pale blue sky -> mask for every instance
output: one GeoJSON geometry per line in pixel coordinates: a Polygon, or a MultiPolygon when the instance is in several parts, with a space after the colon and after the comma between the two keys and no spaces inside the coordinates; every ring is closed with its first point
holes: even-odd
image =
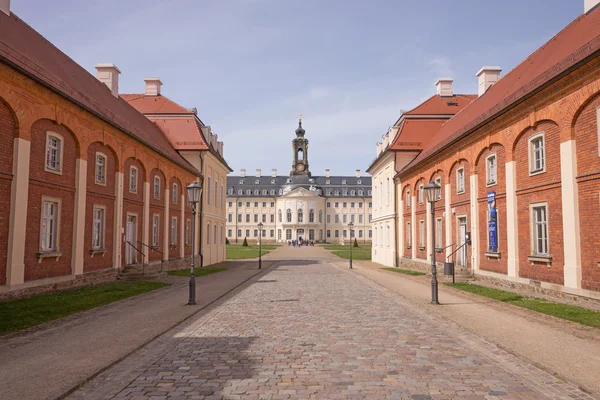
{"type": "Polygon", "coordinates": [[[266,173],[276,167],[283,176],[291,170],[291,144],[297,124],[296,114],[303,113],[306,136],[310,141],[309,160],[313,174],[321,176],[328,167],[334,175],[353,175],[355,169],[365,170],[375,156],[375,144],[398,117],[401,109],[409,109],[435,93],[434,82],[441,77],[453,77],[455,93],[476,93],[476,71],[483,65],[500,65],[507,72],[583,12],[583,0],[454,0],[343,1],[339,0],[114,0],[92,1],[70,0],[12,0],[11,8],[17,15],[93,74],[95,63],[113,62],[121,69],[120,88],[121,93],[143,93],[145,77],[158,76],[164,83],[163,94],[187,107],[197,107],[201,118],[225,143],[225,156],[237,175],[241,167],[252,173],[259,167],[266,173]]]}

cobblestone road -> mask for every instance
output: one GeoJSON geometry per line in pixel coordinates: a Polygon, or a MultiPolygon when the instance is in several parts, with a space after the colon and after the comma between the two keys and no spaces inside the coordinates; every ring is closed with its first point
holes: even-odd
{"type": "Polygon", "coordinates": [[[426,308],[416,309],[400,297],[353,273],[325,263],[289,261],[284,262],[205,314],[175,331],[170,332],[103,373],[71,395],[72,399],[105,398],[130,399],[452,399],[587,399],[591,397],[570,384],[559,380],[476,336],[428,314],[426,308]]]}

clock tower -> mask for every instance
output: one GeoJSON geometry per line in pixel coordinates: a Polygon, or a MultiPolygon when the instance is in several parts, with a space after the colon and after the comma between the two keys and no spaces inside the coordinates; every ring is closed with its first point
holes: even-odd
{"type": "Polygon", "coordinates": [[[292,170],[290,175],[299,175],[312,176],[309,170],[308,157],[308,140],[304,138],[305,131],[302,127],[302,114],[299,115],[299,123],[298,127],[295,132],[297,137],[292,141],[293,151],[293,161],[292,170]]]}

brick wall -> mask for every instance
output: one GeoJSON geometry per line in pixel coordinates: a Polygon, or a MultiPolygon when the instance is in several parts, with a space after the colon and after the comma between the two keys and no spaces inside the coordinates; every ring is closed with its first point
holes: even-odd
{"type": "MultiPolygon", "coordinates": [[[[409,201],[412,203],[412,199],[413,192],[411,189],[411,185],[406,185],[403,190],[402,194],[403,204],[403,209],[398,211],[403,212],[403,226],[401,227],[403,230],[404,243],[400,244],[404,257],[412,257],[412,242],[410,248],[406,246],[408,240],[407,235],[407,222],[412,224],[411,219],[412,204],[408,208],[407,205],[407,192],[410,191],[410,196],[409,201]]],[[[411,230],[413,228],[411,225],[411,230]]],[[[412,237],[409,239],[412,240],[412,237]]]]}
{"type": "Polygon", "coordinates": [[[14,117],[11,111],[0,99],[0,202],[4,205],[0,210],[0,285],[6,284],[6,281],[9,225],[12,175],[13,151],[14,139],[17,127],[14,117]]]}
{"type": "MultiPolygon", "coordinates": [[[[149,250],[136,242],[143,240],[143,221],[144,183],[146,174],[144,166],[139,160],[132,158],[127,158],[124,163],[123,214],[123,218],[122,223],[124,235],[126,235],[128,214],[135,216],[136,220],[136,236],[134,246],[145,253],[149,250]],[[138,169],[137,180],[137,187],[135,191],[130,191],[130,172],[132,166],[138,169]]],[[[129,250],[136,254],[137,262],[142,262],[142,256],[133,249],[130,245],[126,243],[126,236],[121,236],[124,240],[122,244],[122,265],[127,265],[126,255],[129,250]]]]}

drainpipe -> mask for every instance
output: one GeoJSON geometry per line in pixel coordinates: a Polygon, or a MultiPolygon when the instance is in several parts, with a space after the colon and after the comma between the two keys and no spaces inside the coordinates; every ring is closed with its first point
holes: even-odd
{"type": "Polygon", "coordinates": [[[238,214],[239,210],[238,209],[239,197],[237,197],[235,201],[236,206],[235,207],[235,215],[234,217],[236,222],[235,223],[235,242],[237,245],[238,241],[238,233],[237,235],[238,227],[238,214]]]}
{"type": "Polygon", "coordinates": [[[398,202],[397,196],[398,190],[398,180],[394,179],[394,205],[395,235],[394,233],[395,241],[394,246],[395,252],[394,263],[394,267],[399,267],[399,239],[398,241],[399,236],[398,231],[399,233],[399,225],[398,202]]]}
{"type": "MultiPolygon", "coordinates": [[[[199,231],[199,268],[203,268],[203,261],[202,246],[203,242],[202,239],[203,225],[202,221],[203,207],[203,199],[205,190],[202,190],[200,198],[199,217],[200,230],[199,231]]],[[[202,177],[204,178],[204,161],[203,154],[201,150],[200,155],[201,162],[200,164],[202,177]]],[[[204,179],[203,180],[203,186],[204,184],[204,179]]]]}

